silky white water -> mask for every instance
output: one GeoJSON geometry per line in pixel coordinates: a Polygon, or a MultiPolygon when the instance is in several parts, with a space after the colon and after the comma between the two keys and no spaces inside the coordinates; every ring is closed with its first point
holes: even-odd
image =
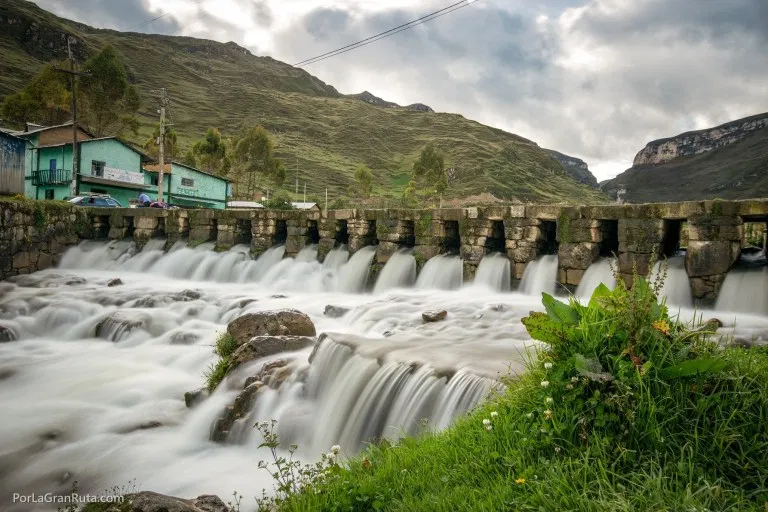
{"type": "Polygon", "coordinates": [[[616,281],[612,267],[616,268],[617,262],[613,259],[603,258],[594,263],[587,269],[578,286],[575,293],[576,298],[583,302],[587,301],[591,298],[594,291],[600,284],[603,284],[612,290],[616,287],[616,281]]]}
{"type": "Polygon", "coordinates": [[[417,265],[411,249],[400,249],[391,256],[379,274],[374,288],[374,292],[382,292],[390,289],[406,287],[413,285],[416,280],[417,274],[417,265]]]}
{"type": "Polygon", "coordinates": [[[419,274],[416,283],[416,288],[427,289],[434,289],[455,290],[461,287],[463,283],[463,262],[458,256],[444,255],[439,255],[428,260],[419,274]]]}
{"type": "Polygon", "coordinates": [[[652,283],[659,274],[665,265],[667,270],[667,275],[659,295],[666,298],[667,303],[672,309],[683,308],[693,308],[694,303],[689,281],[685,266],[685,260],[684,256],[675,256],[663,261],[659,261],[655,264],[650,277],[652,283]]]}
{"type": "Polygon", "coordinates": [[[539,296],[543,293],[547,293],[552,295],[556,292],[557,284],[558,260],[557,255],[545,255],[534,261],[528,263],[524,271],[519,287],[519,292],[529,295],[539,296]]]}
{"type": "MultiPolygon", "coordinates": [[[[302,458],[311,461],[337,443],[346,457],[358,452],[367,440],[381,436],[394,440],[425,428],[444,428],[498,387],[496,377],[521,370],[530,340],[519,319],[540,308],[540,297],[500,292],[480,287],[459,290],[398,288],[415,282],[415,261],[410,253],[398,253],[384,293],[364,293],[375,249],[365,247],[348,259],[335,248],[323,264],[316,261],[316,247],[308,246],[295,259],[283,259],[284,247],[272,248],[253,261],[244,245],[218,254],[208,245],[191,249],[179,243],[164,254],[159,242],[149,244],[140,252],[126,242],[105,244],[89,242],[69,251],[59,268],[0,283],[0,323],[20,338],[0,345],[0,510],[13,510],[9,493],[68,492],[76,479],[83,494],[134,483],[138,488],[185,497],[211,493],[226,498],[235,491],[250,497],[273,485],[270,477],[256,465],[266,455],[256,447],[261,441],[251,422],[276,419],[282,441],[298,443],[302,458]],[[328,333],[309,364],[310,349],[274,356],[287,360],[292,373],[278,389],[266,389],[256,400],[248,418],[233,427],[229,445],[209,441],[212,424],[266,360],[255,361],[230,375],[210,398],[187,410],[182,395],[203,385],[203,372],[215,359],[211,346],[228,323],[244,313],[281,308],[296,308],[310,315],[319,333],[328,333]],[[444,322],[425,324],[420,314],[431,309],[445,309],[449,314],[444,322]],[[329,318],[322,313],[329,304],[351,309],[340,318],[329,318]],[[124,284],[108,288],[107,283],[118,276],[124,284]]],[[[768,320],[765,316],[717,312],[727,334],[750,340],[766,340],[768,320]]],[[[540,288],[553,289],[552,261],[544,260],[543,270],[526,277],[540,288]]],[[[244,499],[243,511],[255,505],[244,499]]],[[[441,263],[455,268],[456,260],[441,263]]]]}
{"type": "Polygon", "coordinates": [[[496,291],[502,292],[509,291],[511,287],[511,267],[509,259],[504,255],[500,253],[491,253],[484,256],[477,268],[473,282],[476,285],[483,286],[496,291]]]}

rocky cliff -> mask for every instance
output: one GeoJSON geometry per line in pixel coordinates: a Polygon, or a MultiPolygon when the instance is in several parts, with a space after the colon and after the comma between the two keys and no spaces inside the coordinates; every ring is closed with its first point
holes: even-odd
{"type": "Polygon", "coordinates": [[[568,174],[581,183],[597,188],[598,184],[596,178],[590,171],[586,162],[578,158],[567,155],[554,150],[544,149],[560,163],[568,174]]]}
{"type": "Polygon", "coordinates": [[[724,124],[713,128],[683,133],[674,137],[658,140],[651,142],[635,156],[633,167],[662,164],[679,157],[695,155],[706,152],[732,144],[741,140],[754,131],[759,130],[768,126],[768,112],[724,124]]]}
{"type": "Polygon", "coordinates": [[[408,110],[431,113],[435,111],[428,106],[421,103],[416,103],[403,107],[396,103],[388,101],[376,96],[368,91],[363,92],[358,94],[348,95],[348,97],[360,100],[369,104],[386,108],[404,108],[408,110]]]}
{"type": "Polygon", "coordinates": [[[649,143],[635,158],[633,166],[613,179],[600,184],[600,189],[615,199],[625,202],[645,202],[714,199],[742,199],[768,197],[768,112],[730,122],[714,128],[687,133],[649,143]]]}

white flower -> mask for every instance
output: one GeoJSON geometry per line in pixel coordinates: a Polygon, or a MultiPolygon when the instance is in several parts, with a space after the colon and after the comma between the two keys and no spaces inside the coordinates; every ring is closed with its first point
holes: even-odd
{"type": "Polygon", "coordinates": [[[573,383],[577,383],[579,379],[578,378],[577,376],[573,376],[571,379],[572,384],[573,383]]]}
{"type": "Polygon", "coordinates": [[[550,362],[545,362],[544,364],[544,368],[548,370],[550,370],[552,368],[553,364],[550,362]]]}
{"type": "Polygon", "coordinates": [[[526,415],[527,419],[528,417],[529,419],[533,417],[533,413],[527,413],[526,415]]]}
{"type": "Polygon", "coordinates": [[[485,429],[489,431],[493,429],[492,425],[486,425],[485,429]]]}
{"type": "Polygon", "coordinates": [[[554,401],[552,397],[547,397],[545,401],[546,401],[547,404],[552,404],[554,401]]]}
{"type": "Polygon", "coordinates": [[[482,424],[487,427],[491,425],[491,420],[487,419],[483,419],[482,424]]]}
{"type": "Polygon", "coordinates": [[[552,417],[552,411],[548,409],[544,411],[544,413],[545,419],[550,420],[552,417]]]}
{"type": "Polygon", "coordinates": [[[550,382],[545,380],[541,382],[541,387],[543,388],[547,388],[549,386],[550,382]]]}
{"type": "Polygon", "coordinates": [[[573,385],[569,383],[569,384],[566,385],[566,389],[568,390],[572,390],[573,389],[573,385]]]}
{"type": "Polygon", "coordinates": [[[491,418],[496,418],[498,416],[498,412],[494,411],[493,410],[490,414],[491,418]]]}
{"type": "Polygon", "coordinates": [[[339,453],[340,451],[340,446],[338,445],[333,445],[331,449],[331,452],[335,455],[339,453]]]}
{"type": "Polygon", "coordinates": [[[326,458],[330,460],[334,460],[336,456],[334,453],[330,452],[326,454],[326,458]]]}
{"type": "Polygon", "coordinates": [[[561,448],[556,446],[555,449],[555,451],[556,453],[560,453],[561,449],[561,448]]]}

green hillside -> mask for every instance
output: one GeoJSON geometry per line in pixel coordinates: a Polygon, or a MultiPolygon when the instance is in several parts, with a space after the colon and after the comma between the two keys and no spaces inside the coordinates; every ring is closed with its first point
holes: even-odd
{"type": "Polygon", "coordinates": [[[660,165],[633,167],[611,180],[601,184],[601,188],[614,197],[619,189],[625,189],[624,201],[636,203],[712,199],[736,199],[768,197],[768,127],[755,131],[737,142],[711,151],[690,156],[679,157],[660,165]]]}
{"type": "Polygon", "coordinates": [[[455,198],[489,193],[504,200],[593,203],[607,200],[599,191],[576,182],[555,158],[531,141],[452,114],[419,112],[402,108],[381,108],[344,95],[304,71],[267,57],[257,57],[238,45],[191,38],[139,34],[96,29],[57,17],[24,0],[3,0],[0,10],[0,99],[20,89],[48,61],[66,58],[66,34],[78,39],[73,48],[80,63],[107,43],[114,46],[128,68],[130,78],[142,94],[141,133],[135,142],[144,143],[157,119],[153,89],[167,88],[171,100],[170,115],[184,149],[213,125],[228,137],[250,124],[262,124],[275,136],[278,156],[285,160],[291,187],[298,166],[300,182],[306,182],[309,195],[319,197],[328,185],[331,196],[343,193],[351,182],[355,167],[362,163],[374,170],[376,193],[398,198],[407,181],[412,162],[429,140],[446,153],[448,166],[455,169],[448,193],[455,198]]]}

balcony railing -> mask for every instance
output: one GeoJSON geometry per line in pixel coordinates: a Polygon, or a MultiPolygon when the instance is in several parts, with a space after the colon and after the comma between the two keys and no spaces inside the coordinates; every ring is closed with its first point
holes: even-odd
{"type": "Polygon", "coordinates": [[[66,184],[71,182],[72,178],[71,170],[61,169],[57,169],[53,170],[40,170],[32,172],[32,184],[35,186],[41,186],[61,184],[66,184]]]}

